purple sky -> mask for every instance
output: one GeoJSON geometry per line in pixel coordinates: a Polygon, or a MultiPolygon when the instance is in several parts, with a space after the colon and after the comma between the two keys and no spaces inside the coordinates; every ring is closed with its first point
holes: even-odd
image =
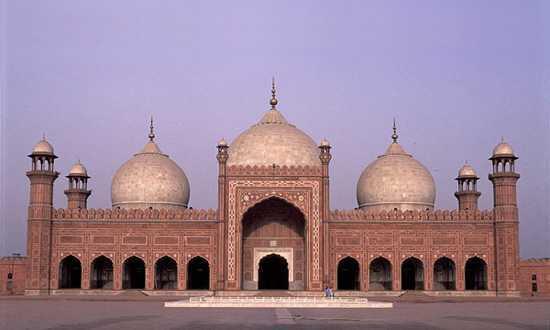
{"type": "Polygon", "coordinates": [[[329,1],[227,1],[44,1],[0,0],[1,188],[0,255],[15,252],[25,253],[27,204],[29,185],[25,173],[31,163],[27,156],[44,131],[59,157],[56,168],[62,173],[55,186],[55,207],[65,207],[66,172],[79,157],[91,175],[89,207],[110,207],[110,183],[115,170],[146,143],[149,115],[155,115],[157,142],[185,171],[191,183],[191,207],[216,208],[217,169],[215,144],[222,136],[230,141],[260,118],[268,106],[271,77],[275,74],[278,84],[279,108],[289,120],[318,141],[325,137],[334,145],[331,172],[331,208],[356,208],[356,182],[362,170],[390,144],[392,116],[397,118],[401,145],[430,169],[437,185],[436,207],[446,209],[457,208],[454,178],[465,159],[478,170],[481,208],[492,207],[492,187],[486,176],[490,169],[489,155],[502,136],[512,144],[518,156],[521,257],[550,256],[550,195],[549,34],[550,6],[542,1],[329,1]]]}

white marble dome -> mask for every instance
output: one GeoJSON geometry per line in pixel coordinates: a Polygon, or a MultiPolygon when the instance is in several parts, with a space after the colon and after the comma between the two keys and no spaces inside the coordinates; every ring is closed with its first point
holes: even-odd
{"type": "Polygon", "coordinates": [[[112,206],[129,209],[146,208],[187,208],[190,195],[190,186],[187,178],[183,170],[172,160],[167,155],[162,153],[152,138],[142,150],[120,167],[115,174],[112,181],[111,192],[112,206]]]}
{"type": "Polygon", "coordinates": [[[358,181],[357,188],[357,197],[359,208],[366,210],[392,210],[396,209],[403,210],[430,210],[434,208],[436,190],[434,180],[427,168],[409,154],[395,140],[389,147],[386,152],[369,165],[362,173],[358,181]]]}
{"type": "Polygon", "coordinates": [[[305,133],[288,122],[280,112],[274,107],[266,113],[260,121],[239,135],[230,146],[228,150],[229,156],[227,164],[230,165],[270,166],[274,164],[281,166],[320,166],[319,151],[315,142],[305,133]]]}

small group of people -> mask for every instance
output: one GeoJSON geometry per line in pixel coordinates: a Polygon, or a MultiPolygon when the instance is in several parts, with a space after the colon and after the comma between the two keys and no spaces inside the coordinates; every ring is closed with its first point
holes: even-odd
{"type": "Polygon", "coordinates": [[[326,286],[324,290],[325,294],[325,297],[328,298],[334,298],[334,293],[331,287],[327,286],[327,288],[326,286]]]}

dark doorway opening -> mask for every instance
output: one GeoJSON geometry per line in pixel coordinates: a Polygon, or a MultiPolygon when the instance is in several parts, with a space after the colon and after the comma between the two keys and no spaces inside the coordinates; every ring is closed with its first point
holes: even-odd
{"type": "Polygon", "coordinates": [[[288,276],[289,277],[288,263],[287,263],[286,259],[276,254],[271,254],[264,257],[260,260],[258,272],[258,289],[269,290],[288,290],[289,286],[288,276]]]}
{"type": "Polygon", "coordinates": [[[360,290],[359,263],[355,259],[350,257],[346,257],[338,263],[337,276],[337,290],[360,290]]]}
{"type": "Polygon", "coordinates": [[[208,261],[201,257],[195,257],[189,261],[187,271],[187,289],[192,290],[208,290],[210,281],[209,276],[209,265],[208,261]]]}
{"type": "Polygon", "coordinates": [[[386,259],[382,257],[378,257],[371,262],[369,269],[369,290],[392,290],[392,279],[391,266],[390,262],[386,259]]]}
{"type": "Polygon", "coordinates": [[[81,288],[81,263],[76,257],[72,256],[67,256],[61,261],[60,266],[59,288],[65,289],[66,288],[73,289],[77,288],[81,288]]]}
{"type": "Polygon", "coordinates": [[[423,263],[419,259],[412,257],[410,257],[403,262],[401,266],[401,272],[402,290],[423,290],[424,288],[423,263]]]}
{"type": "Polygon", "coordinates": [[[92,263],[91,268],[92,268],[90,282],[90,287],[93,289],[113,289],[113,264],[111,260],[104,256],[100,256],[95,259],[92,263]]]}
{"type": "Polygon", "coordinates": [[[450,258],[442,257],[435,262],[434,267],[434,290],[456,290],[455,279],[455,264],[450,258]]]}
{"type": "Polygon", "coordinates": [[[170,257],[166,256],[161,258],[156,262],[155,267],[155,289],[177,289],[177,262],[170,257]]]}
{"type": "Polygon", "coordinates": [[[125,260],[123,267],[123,289],[145,289],[145,265],[142,259],[133,256],[125,260]]]}
{"type": "Polygon", "coordinates": [[[487,290],[487,267],[485,261],[477,257],[472,257],[466,262],[465,269],[466,290],[487,290]]]}

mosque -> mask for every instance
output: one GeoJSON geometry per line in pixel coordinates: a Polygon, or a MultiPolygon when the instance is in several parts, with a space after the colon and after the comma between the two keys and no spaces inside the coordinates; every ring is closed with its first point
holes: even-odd
{"type": "Polygon", "coordinates": [[[185,172],[158,146],[152,122],[146,145],[119,168],[112,179],[111,194],[112,206],[106,209],[87,208],[89,172],[81,162],[74,165],[66,177],[67,206],[59,209],[53,205],[53,186],[59,175],[54,166],[57,158],[52,145],[43,138],[30,153],[30,169],[25,173],[31,182],[28,212],[27,257],[4,257],[0,262],[2,292],[23,292],[28,295],[74,293],[116,294],[133,288],[149,293],[191,294],[199,291],[220,294],[253,294],[261,290],[284,290],[300,292],[321,292],[327,285],[339,292],[361,291],[367,294],[398,295],[408,290],[419,290],[431,295],[504,295],[550,293],[550,260],[519,260],[517,186],[520,175],[515,171],[517,158],[511,146],[503,141],[496,145],[489,157],[493,171],[487,175],[493,186],[494,209],[478,210],[477,172],[468,164],[461,167],[456,178],[458,207],[454,210],[435,210],[436,187],[430,171],[401,145],[395,125],[387,150],[366,166],[357,182],[357,208],[352,210],[330,210],[329,205],[331,146],[327,139],[316,143],[305,133],[289,122],[277,108],[278,102],[273,84],[270,108],[261,119],[229,143],[222,139],[217,145],[218,179],[217,208],[208,210],[189,208],[190,184],[185,172]]]}

